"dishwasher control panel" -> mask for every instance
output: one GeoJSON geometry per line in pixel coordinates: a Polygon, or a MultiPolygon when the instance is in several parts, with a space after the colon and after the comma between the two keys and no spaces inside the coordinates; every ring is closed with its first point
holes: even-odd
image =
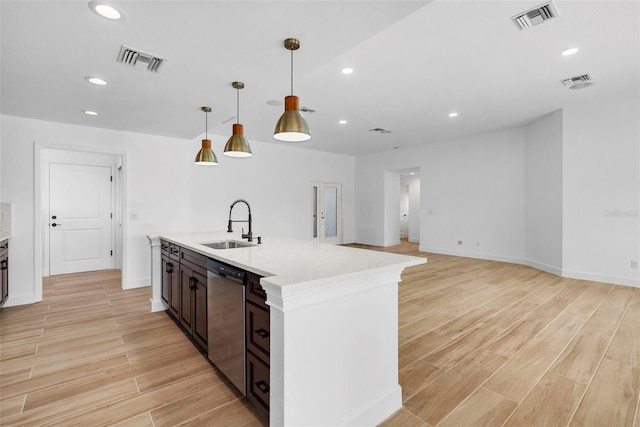
{"type": "Polygon", "coordinates": [[[228,278],[232,278],[240,281],[244,281],[245,271],[229,265],[208,258],[207,265],[207,270],[211,271],[219,275],[224,276],[228,278]]]}

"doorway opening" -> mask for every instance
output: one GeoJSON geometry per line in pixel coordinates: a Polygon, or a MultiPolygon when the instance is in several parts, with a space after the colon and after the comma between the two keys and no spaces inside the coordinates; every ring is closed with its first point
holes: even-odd
{"type": "Polygon", "coordinates": [[[420,167],[415,167],[389,171],[385,171],[384,196],[384,247],[393,246],[401,244],[402,239],[415,243],[419,242],[420,236],[420,167]]]}
{"type": "Polygon", "coordinates": [[[400,240],[405,239],[410,242],[419,243],[420,239],[420,170],[417,168],[400,174],[400,240]]]}
{"type": "Polygon", "coordinates": [[[312,238],[322,243],[337,244],[342,244],[342,185],[339,183],[312,183],[312,238]]]}
{"type": "Polygon", "coordinates": [[[124,209],[124,174],[123,170],[124,154],[94,151],[61,145],[35,143],[34,151],[35,189],[34,233],[35,253],[34,271],[36,300],[42,300],[42,278],[50,275],[109,269],[121,269],[121,287],[125,289],[125,266],[123,213],[124,209]]]}

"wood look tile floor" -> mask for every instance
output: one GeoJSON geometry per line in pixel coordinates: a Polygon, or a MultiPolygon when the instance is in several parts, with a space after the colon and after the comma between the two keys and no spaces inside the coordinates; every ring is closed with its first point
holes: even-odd
{"type": "MultiPolygon", "coordinates": [[[[398,247],[370,249],[428,257],[429,263],[405,270],[399,292],[399,377],[403,392],[403,407],[381,426],[640,426],[640,289],[561,278],[528,267],[504,263],[419,253],[416,244],[404,243],[398,247]]],[[[150,288],[121,291],[118,270],[49,277],[45,281],[43,303],[0,310],[0,425],[161,426],[258,426],[266,423],[252,407],[194,347],[165,313],[149,313],[150,288]]]]}

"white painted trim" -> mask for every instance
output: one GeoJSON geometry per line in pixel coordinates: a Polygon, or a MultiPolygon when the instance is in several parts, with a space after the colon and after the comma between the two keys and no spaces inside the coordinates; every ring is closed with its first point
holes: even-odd
{"type": "Polygon", "coordinates": [[[2,307],[4,308],[13,306],[17,306],[37,303],[42,301],[41,297],[39,300],[34,298],[34,294],[24,293],[20,294],[10,293],[8,300],[4,303],[2,307]]]}
{"type": "Polygon", "coordinates": [[[44,181],[43,164],[48,158],[43,150],[61,150],[119,156],[122,161],[120,167],[116,167],[115,175],[116,179],[116,192],[120,191],[120,195],[116,199],[116,209],[121,219],[122,229],[120,233],[116,229],[116,254],[122,254],[118,257],[121,261],[121,289],[127,289],[138,287],[135,280],[130,286],[127,280],[128,269],[127,262],[127,231],[125,218],[123,214],[127,207],[126,186],[127,176],[126,171],[127,155],[124,151],[107,148],[101,149],[64,144],[34,141],[34,277],[34,285],[33,298],[29,303],[42,301],[43,283],[42,279],[43,275],[44,245],[43,238],[44,234],[43,203],[43,193],[44,181]]]}
{"type": "MultiPolygon", "coordinates": [[[[401,274],[406,266],[419,264],[417,263],[406,263],[382,268],[380,272],[372,273],[368,276],[331,282],[325,285],[315,284],[307,288],[292,292],[283,292],[285,287],[274,285],[269,281],[270,277],[263,277],[260,282],[267,295],[267,305],[286,313],[302,309],[329,301],[359,293],[370,291],[378,287],[386,286],[390,283],[399,283],[401,279],[401,274]]],[[[360,275],[362,273],[354,273],[360,275]]]]}
{"type": "Polygon", "coordinates": [[[151,286],[150,283],[150,278],[148,277],[142,277],[144,278],[131,279],[124,282],[123,289],[133,289],[151,286]]]}
{"type": "Polygon", "coordinates": [[[418,251],[431,253],[495,261],[505,262],[524,265],[561,277],[605,283],[617,285],[636,287],[640,288],[640,277],[637,279],[626,277],[615,276],[565,269],[555,266],[548,265],[531,260],[513,257],[509,257],[480,253],[472,253],[420,246],[418,251]]]}
{"type": "Polygon", "coordinates": [[[522,258],[498,255],[484,253],[472,252],[460,251],[445,249],[436,248],[424,246],[420,246],[418,251],[424,252],[428,252],[438,254],[448,255],[471,258],[512,263],[519,264],[524,264],[524,260],[522,258]]]}
{"type": "Polygon", "coordinates": [[[573,270],[563,269],[562,272],[562,276],[564,277],[582,280],[601,282],[617,285],[636,287],[640,288],[640,278],[638,279],[616,276],[598,274],[590,272],[586,272],[573,270]]]}
{"type": "Polygon", "coordinates": [[[384,243],[384,247],[395,246],[397,246],[401,244],[401,240],[400,239],[384,243]]]}
{"type": "Polygon", "coordinates": [[[161,300],[154,300],[150,297],[150,302],[151,312],[165,311],[169,308],[168,305],[161,300]]]}
{"type": "Polygon", "coordinates": [[[524,259],[523,264],[539,270],[547,272],[559,276],[563,276],[561,267],[549,265],[532,260],[528,259],[524,259]]]}
{"type": "Polygon", "coordinates": [[[390,390],[374,399],[352,412],[354,413],[337,424],[343,426],[363,426],[379,424],[381,420],[387,419],[402,407],[402,389],[400,385],[397,385],[390,390]]]}

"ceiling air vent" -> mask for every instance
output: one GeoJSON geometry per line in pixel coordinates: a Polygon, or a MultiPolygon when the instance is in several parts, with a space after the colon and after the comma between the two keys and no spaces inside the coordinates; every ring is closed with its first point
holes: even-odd
{"type": "Polygon", "coordinates": [[[145,69],[152,72],[159,72],[162,67],[167,60],[148,53],[143,52],[122,45],[116,61],[139,69],[145,69]]]}
{"type": "Polygon", "coordinates": [[[514,16],[513,15],[512,19],[519,29],[523,30],[540,24],[558,16],[558,12],[553,2],[549,2],[514,16]]]}
{"type": "Polygon", "coordinates": [[[301,107],[299,111],[305,113],[311,114],[317,111],[316,110],[305,106],[302,107],[301,107]]]}
{"type": "Polygon", "coordinates": [[[386,129],[380,128],[372,128],[374,129],[369,129],[370,132],[376,132],[382,134],[387,134],[393,132],[391,131],[386,129]]]}
{"type": "Polygon", "coordinates": [[[590,86],[594,84],[593,78],[590,73],[586,73],[586,74],[562,80],[561,81],[564,85],[570,89],[582,89],[590,86]]]}

